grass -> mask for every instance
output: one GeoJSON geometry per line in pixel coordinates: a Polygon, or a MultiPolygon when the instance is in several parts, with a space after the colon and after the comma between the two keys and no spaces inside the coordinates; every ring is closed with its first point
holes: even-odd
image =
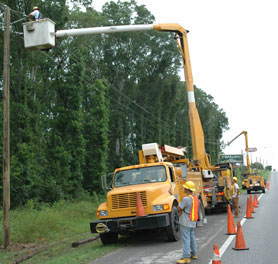
{"type": "Polygon", "coordinates": [[[264,171],[266,170],[262,171],[262,175],[266,180],[267,181],[269,177],[270,173],[270,171],[264,171]]]}
{"type": "MultiPolygon", "coordinates": [[[[97,197],[94,201],[61,201],[56,203],[51,206],[44,204],[36,204],[30,200],[25,207],[11,211],[10,219],[11,237],[11,245],[8,250],[3,249],[3,228],[0,228],[0,256],[0,264],[12,263],[17,260],[32,253],[39,251],[39,253],[23,262],[27,264],[39,263],[52,264],[66,264],[64,263],[78,264],[89,263],[89,262],[121,247],[126,244],[125,238],[121,238],[118,244],[106,246],[104,247],[99,239],[89,243],[81,245],[75,249],[70,245],[74,242],[90,238],[97,235],[91,233],[89,226],[90,221],[95,220],[97,207],[100,201],[97,197]]],[[[1,209],[0,216],[0,225],[3,226],[3,213],[1,209]]]]}

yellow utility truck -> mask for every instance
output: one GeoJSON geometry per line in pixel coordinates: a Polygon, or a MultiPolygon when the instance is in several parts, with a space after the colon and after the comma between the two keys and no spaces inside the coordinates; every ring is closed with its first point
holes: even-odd
{"type": "Polygon", "coordinates": [[[248,175],[248,180],[246,184],[246,189],[248,194],[249,194],[253,191],[263,191],[261,192],[265,193],[265,187],[266,185],[265,180],[262,176],[257,174],[258,173],[250,173],[252,174],[248,175]]]}
{"type": "Polygon", "coordinates": [[[175,241],[180,238],[179,225],[179,215],[177,209],[177,205],[185,195],[183,185],[187,179],[195,182],[196,194],[200,198],[199,209],[199,225],[201,225],[205,215],[202,198],[202,180],[199,176],[198,172],[188,171],[188,159],[185,158],[185,154],[183,149],[176,148],[165,145],[160,147],[157,143],[151,143],[149,144],[144,144],[139,152],[139,156],[140,164],[131,166],[123,167],[115,170],[112,184],[112,188],[107,194],[107,200],[98,207],[97,214],[99,220],[90,222],[90,228],[92,233],[99,232],[103,245],[117,241],[119,232],[121,234],[143,230],[156,229],[166,233],[169,241],[175,241]],[[139,212],[138,203],[138,194],[139,194],[144,212],[143,214],[139,212]]]}
{"type": "Polygon", "coordinates": [[[253,191],[257,191],[261,190],[264,194],[265,192],[265,179],[260,175],[256,173],[258,172],[251,172],[251,169],[249,155],[248,153],[252,151],[253,150],[249,148],[248,143],[248,135],[247,131],[242,131],[242,132],[229,142],[229,143],[226,144],[229,145],[236,139],[240,136],[243,135],[245,136],[245,147],[246,155],[247,169],[247,173],[243,174],[242,175],[242,189],[246,189],[248,194],[252,193],[250,192],[253,191]]]}

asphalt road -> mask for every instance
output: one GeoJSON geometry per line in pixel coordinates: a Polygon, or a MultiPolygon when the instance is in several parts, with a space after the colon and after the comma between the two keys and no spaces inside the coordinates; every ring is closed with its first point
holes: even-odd
{"type": "Polygon", "coordinates": [[[266,190],[266,193],[260,197],[259,203],[259,207],[255,209],[254,219],[247,219],[242,226],[246,247],[250,250],[235,251],[231,248],[235,246],[235,238],[226,250],[221,258],[222,262],[226,264],[231,264],[238,263],[252,264],[255,263],[259,264],[268,263],[274,264],[278,263],[277,254],[278,256],[278,225],[277,227],[278,219],[278,207],[277,203],[278,199],[278,172],[272,172],[270,179],[270,190],[266,190]]]}
{"type": "MultiPolygon", "coordinates": [[[[243,192],[240,197],[240,217],[234,221],[241,220],[245,243],[249,250],[235,251],[232,249],[235,245],[235,235],[230,236],[226,235],[227,231],[227,214],[223,213],[211,214],[207,215],[208,224],[201,227],[197,227],[195,233],[198,252],[198,260],[192,260],[191,263],[200,264],[210,264],[213,257],[213,246],[216,242],[220,250],[221,262],[227,264],[242,263],[247,264],[252,263],[278,263],[276,259],[278,251],[278,233],[277,222],[278,212],[277,208],[278,192],[274,192],[278,187],[278,172],[272,172],[270,183],[270,188],[263,196],[260,191],[257,194],[260,203],[258,208],[255,208],[254,219],[245,219],[247,194],[243,192]]],[[[94,261],[90,264],[108,264],[113,263],[128,264],[173,263],[182,256],[181,241],[175,242],[168,242],[164,233],[147,233],[136,237],[135,242],[114,252],[94,261]]]]}

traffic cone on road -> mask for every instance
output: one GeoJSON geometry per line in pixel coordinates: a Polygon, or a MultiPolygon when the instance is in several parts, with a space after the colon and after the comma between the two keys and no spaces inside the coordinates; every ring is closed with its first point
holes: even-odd
{"type": "Polygon", "coordinates": [[[252,213],[250,205],[250,201],[248,197],[247,198],[247,203],[246,210],[246,214],[245,218],[250,219],[254,218],[253,216],[252,218],[252,213]]]}
{"type": "Polygon", "coordinates": [[[266,188],[269,190],[270,189],[269,186],[270,184],[268,180],[266,188]]]}
{"type": "Polygon", "coordinates": [[[248,250],[250,249],[246,247],[244,238],[241,225],[239,220],[238,222],[237,220],[237,232],[236,239],[235,248],[232,249],[237,250],[248,250]]]}
{"type": "Polygon", "coordinates": [[[250,193],[250,204],[251,212],[254,213],[255,213],[252,199],[252,195],[250,193]]]}
{"type": "Polygon", "coordinates": [[[229,203],[228,205],[228,210],[227,210],[228,212],[227,217],[228,217],[227,221],[227,225],[228,233],[225,235],[232,235],[236,234],[235,226],[234,221],[232,214],[231,208],[229,203]]]}
{"type": "Polygon", "coordinates": [[[141,217],[146,216],[146,215],[143,205],[139,192],[137,192],[137,210],[136,215],[137,217],[141,217]]]}
{"type": "Polygon", "coordinates": [[[254,204],[253,202],[254,207],[256,207],[257,209],[258,205],[258,201],[257,196],[255,193],[254,200],[254,204]]]}
{"type": "Polygon", "coordinates": [[[214,253],[212,261],[212,264],[219,264],[223,263],[221,262],[219,250],[217,244],[214,244],[213,250],[214,248],[214,253]]]}

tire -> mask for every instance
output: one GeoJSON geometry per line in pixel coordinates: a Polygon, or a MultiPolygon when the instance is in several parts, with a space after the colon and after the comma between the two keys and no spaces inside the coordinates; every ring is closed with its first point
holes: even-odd
{"type": "Polygon", "coordinates": [[[106,233],[100,234],[100,238],[103,245],[109,245],[107,244],[117,243],[118,241],[118,233],[116,232],[110,232],[106,233]]]}
{"type": "Polygon", "coordinates": [[[167,228],[166,226],[166,233],[168,240],[169,241],[174,242],[172,241],[177,241],[179,240],[181,236],[180,233],[179,218],[179,214],[177,209],[176,206],[173,206],[171,213],[169,213],[170,220],[170,224],[167,228]]]}
{"type": "Polygon", "coordinates": [[[265,188],[263,188],[262,191],[262,193],[265,193],[265,188]]]}
{"type": "Polygon", "coordinates": [[[249,190],[247,190],[247,194],[250,194],[252,192],[249,190]]]}

